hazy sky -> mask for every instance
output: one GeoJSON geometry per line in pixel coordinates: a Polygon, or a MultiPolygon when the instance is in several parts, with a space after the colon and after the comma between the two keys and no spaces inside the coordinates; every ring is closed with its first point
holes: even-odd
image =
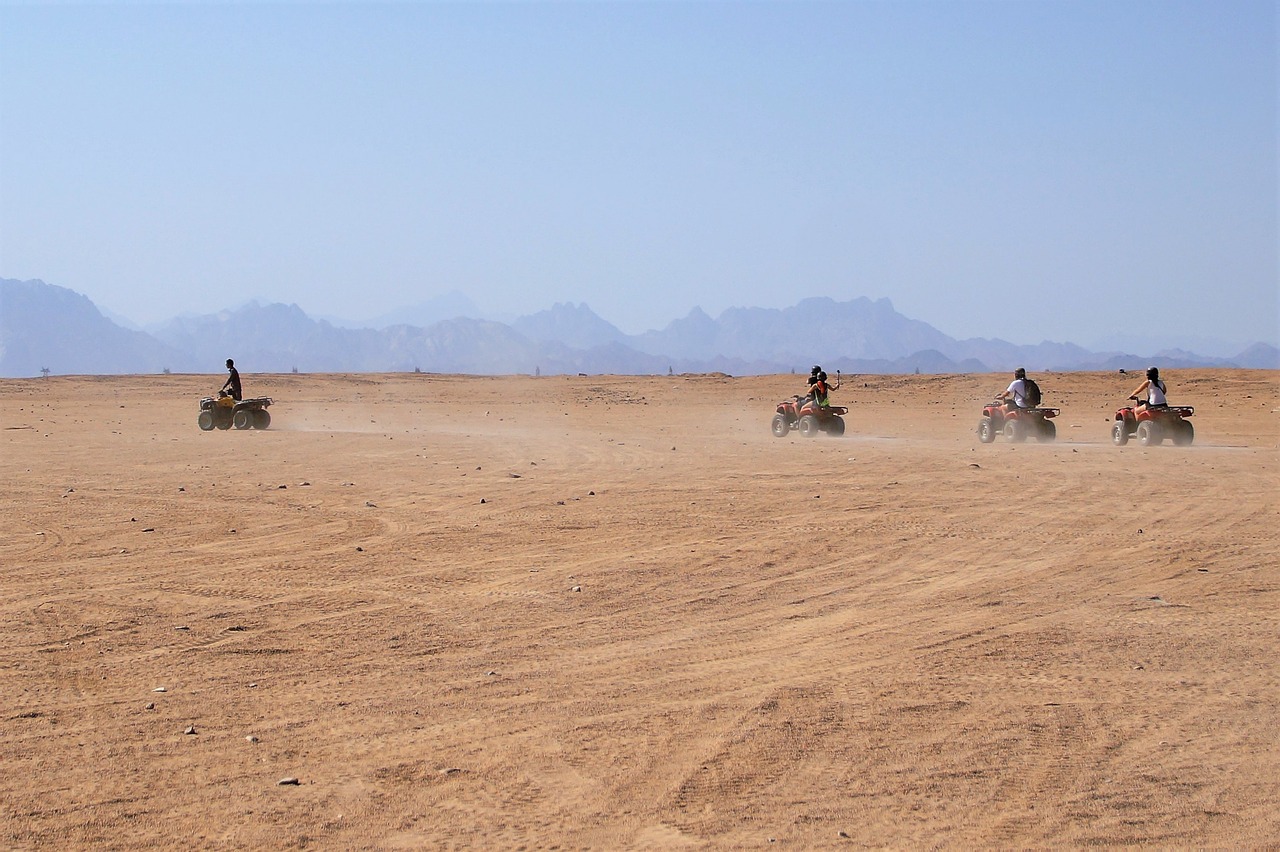
{"type": "Polygon", "coordinates": [[[1277,4],[1273,2],[694,2],[7,4],[0,0],[0,277],[43,280],[82,292],[104,308],[142,323],[258,301],[296,302],[309,313],[362,319],[457,289],[487,311],[511,316],[578,301],[629,333],[658,327],[698,306],[713,315],[732,306],[786,307],[807,296],[890,298],[900,311],[958,337],[999,336],[1021,343],[1068,339],[1087,345],[1123,334],[1150,334],[1169,344],[1207,339],[1279,342],[1277,4]]]}

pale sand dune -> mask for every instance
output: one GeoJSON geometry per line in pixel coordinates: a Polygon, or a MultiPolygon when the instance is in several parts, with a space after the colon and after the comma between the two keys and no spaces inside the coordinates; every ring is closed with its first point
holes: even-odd
{"type": "Polygon", "coordinates": [[[1008,376],[848,377],[833,401],[853,407],[845,438],[772,438],[767,427],[777,399],[801,389],[802,377],[634,377],[245,376],[247,394],[274,396],[272,430],[200,433],[195,402],[222,381],[217,375],[0,380],[0,617],[0,848],[672,848],[1073,846],[1259,847],[1280,842],[1277,641],[1280,630],[1280,385],[1270,372],[1169,371],[1171,401],[1197,406],[1195,447],[1111,447],[1107,422],[1138,376],[1037,374],[1048,404],[1063,406],[1057,444],[979,445],[974,432],[981,403],[1007,383],[1008,376]]]}

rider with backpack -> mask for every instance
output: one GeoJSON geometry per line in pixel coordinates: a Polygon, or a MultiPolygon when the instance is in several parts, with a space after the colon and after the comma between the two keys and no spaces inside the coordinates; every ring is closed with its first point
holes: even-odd
{"type": "Polygon", "coordinates": [[[1005,391],[996,398],[1006,400],[1006,409],[1025,409],[1037,407],[1041,400],[1041,392],[1036,382],[1027,378],[1025,369],[1020,367],[1015,370],[1014,379],[1005,391]]]}

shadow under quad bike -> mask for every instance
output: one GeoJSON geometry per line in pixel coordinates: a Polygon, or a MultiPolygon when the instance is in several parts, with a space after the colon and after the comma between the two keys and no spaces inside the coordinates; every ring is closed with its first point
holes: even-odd
{"type": "Polygon", "coordinates": [[[1034,437],[1038,442],[1053,442],[1056,438],[1056,425],[1051,420],[1060,413],[1060,409],[1045,407],[1019,408],[1007,408],[1002,400],[997,399],[985,405],[977,429],[981,443],[992,443],[998,435],[1003,435],[1009,442],[1018,443],[1034,437]]]}
{"type": "Polygon", "coordinates": [[[225,430],[233,427],[237,429],[253,429],[266,430],[270,425],[271,417],[267,409],[274,401],[268,397],[255,398],[237,401],[224,391],[220,391],[217,398],[205,397],[200,400],[200,410],[197,420],[200,430],[209,431],[215,429],[225,430]]]}
{"type": "Polygon", "coordinates": [[[798,430],[802,436],[813,438],[821,432],[837,437],[843,435],[845,430],[844,415],[848,413],[848,408],[841,406],[819,406],[811,397],[796,396],[778,403],[771,425],[772,432],[775,437],[784,437],[793,429],[798,430]]]}
{"type": "MultiPolygon", "coordinates": [[[[1124,446],[1134,436],[1141,446],[1157,446],[1167,437],[1177,446],[1190,446],[1194,440],[1194,426],[1186,419],[1194,414],[1194,407],[1188,406],[1138,407],[1131,405],[1117,409],[1112,428],[1112,442],[1117,446],[1124,446]]],[[[1136,397],[1129,397],[1130,400],[1136,401],[1136,397]]]]}

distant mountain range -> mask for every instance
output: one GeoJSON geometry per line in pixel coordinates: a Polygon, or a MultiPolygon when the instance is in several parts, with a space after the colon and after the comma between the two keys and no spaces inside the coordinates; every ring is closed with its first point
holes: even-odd
{"type": "Polygon", "coordinates": [[[1138,369],[1152,362],[1164,367],[1221,366],[1280,369],[1280,349],[1265,343],[1254,344],[1230,359],[1210,358],[1175,349],[1152,353],[1092,352],[1070,343],[1017,344],[998,339],[954,340],[926,323],[900,315],[888,300],[810,298],[786,309],[732,308],[713,318],[698,308],[661,329],[628,336],[584,305],[561,304],[507,323],[467,316],[475,307],[460,295],[417,308],[420,326],[388,315],[359,328],[308,316],[296,305],[254,303],[210,315],[176,318],[146,331],[126,328],[106,316],[85,296],[44,282],[0,279],[0,377],[23,377],[43,374],[218,373],[229,356],[248,372],[380,372],[413,371],[474,374],[639,374],[721,372],[737,375],[804,372],[815,362],[848,373],[886,374],[988,372],[1022,366],[1038,371],[1138,369]]]}

